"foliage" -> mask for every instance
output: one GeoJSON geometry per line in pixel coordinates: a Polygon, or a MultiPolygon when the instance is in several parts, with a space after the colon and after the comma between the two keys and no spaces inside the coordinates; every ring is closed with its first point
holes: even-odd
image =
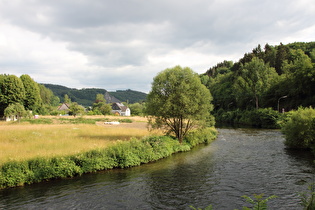
{"type": "Polygon", "coordinates": [[[14,75],[0,75],[0,115],[4,114],[4,110],[9,104],[16,103],[23,104],[25,99],[25,90],[22,82],[20,78],[14,75]]]}
{"type": "Polygon", "coordinates": [[[297,111],[292,111],[286,120],[282,121],[281,125],[282,125],[281,129],[285,136],[286,141],[285,142],[286,145],[291,148],[308,148],[313,149],[313,152],[315,152],[315,110],[312,108],[304,108],[300,107],[297,111]]]}
{"type": "Polygon", "coordinates": [[[241,197],[245,198],[246,202],[254,205],[253,208],[243,207],[243,210],[267,210],[267,202],[271,199],[277,198],[277,196],[273,195],[268,197],[264,199],[263,198],[264,194],[258,194],[260,195],[254,194],[254,199],[253,199],[250,197],[245,195],[241,197]]]}
{"type": "Polygon", "coordinates": [[[109,92],[109,94],[113,96],[119,100],[125,102],[129,103],[127,104],[139,103],[143,102],[146,98],[147,94],[145,93],[133,90],[128,89],[126,90],[118,90],[114,92],[109,92]]]}
{"type": "Polygon", "coordinates": [[[193,130],[193,131],[188,134],[185,138],[185,142],[192,147],[193,147],[199,144],[205,143],[209,143],[211,142],[216,138],[217,134],[217,130],[212,127],[205,127],[207,128],[193,130]]]}
{"type": "Polygon", "coordinates": [[[64,98],[63,102],[69,104],[71,103],[71,98],[67,95],[69,94],[65,94],[64,97],[64,98]]]}
{"type": "Polygon", "coordinates": [[[131,112],[132,115],[135,116],[142,116],[144,114],[145,108],[145,104],[143,103],[136,103],[132,104],[129,104],[128,107],[130,108],[131,112]]]}
{"type": "MultiPolygon", "coordinates": [[[[250,197],[245,195],[241,197],[245,198],[246,202],[254,205],[253,208],[244,207],[241,209],[246,210],[267,210],[267,202],[271,199],[277,198],[277,196],[273,195],[268,197],[264,199],[263,198],[264,194],[258,194],[260,195],[254,194],[254,199],[253,199],[250,197]]],[[[213,210],[212,205],[210,205],[204,209],[205,210],[213,210]]],[[[188,206],[194,210],[203,210],[202,208],[196,208],[192,206],[188,206]]]]}
{"type": "Polygon", "coordinates": [[[246,110],[256,108],[271,108],[276,110],[279,98],[286,96],[288,97],[281,101],[281,108],[288,110],[296,109],[300,106],[306,107],[315,105],[315,97],[314,93],[315,85],[315,42],[297,42],[285,45],[281,43],[277,46],[265,45],[264,49],[259,45],[249,53],[245,53],[243,57],[239,59],[239,61],[234,63],[225,61],[210,68],[205,74],[201,76],[203,83],[210,89],[214,99],[213,100],[215,111],[220,109],[227,110],[246,110]],[[204,78],[206,74],[210,79],[204,78]]]}
{"type": "Polygon", "coordinates": [[[58,106],[60,102],[60,98],[59,97],[54,95],[54,94],[50,89],[45,87],[44,85],[40,84],[38,84],[40,91],[40,96],[43,103],[43,104],[48,105],[54,106],[58,106]]]}
{"type": "Polygon", "coordinates": [[[49,84],[44,84],[46,87],[52,90],[54,94],[60,98],[63,98],[66,93],[71,99],[73,101],[83,105],[84,106],[92,106],[92,105],[95,101],[96,95],[98,94],[102,94],[104,95],[107,102],[110,103],[116,102],[123,101],[130,103],[134,103],[143,101],[147,98],[145,93],[131,90],[119,90],[115,92],[108,92],[104,89],[93,88],[89,88],[77,89],[65,87],[65,86],[49,84]]]}
{"type": "Polygon", "coordinates": [[[279,128],[279,124],[278,123],[280,119],[282,119],[283,114],[280,113],[270,108],[260,109],[262,108],[258,109],[246,110],[239,110],[239,109],[231,111],[225,111],[221,109],[214,113],[217,122],[227,123],[237,125],[243,125],[260,128],[279,128]]]}
{"type": "Polygon", "coordinates": [[[69,114],[74,116],[75,118],[78,114],[79,115],[84,113],[84,107],[80,106],[78,103],[74,102],[70,104],[69,110],[69,114]]]}
{"type": "Polygon", "coordinates": [[[307,192],[300,193],[301,199],[301,205],[306,208],[303,209],[308,210],[314,210],[315,208],[315,183],[313,183],[308,187],[309,191],[307,192]]]}
{"type": "Polygon", "coordinates": [[[4,111],[4,115],[7,117],[11,117],[14,118],[16,116],[19,122],[20,122],[21,117],[26,116],[26,112],[23,105],[22,105],[18,103],[14,103],[10,104],[4,111]]]}
{"type": "Polygon", "coordinates": [[[196,208],[191,205],[189,207],[194,210],[213,210],[213,209],[212,205],[210,205],[203,209],[201,208],[196,208]]]}
{"type": "Polygon", "coordinates": [[[95,115],[96,113],[99,114],[106,115],[110,114],[112,109],[110,105],[106,103],[106,101],[103,94],[97,94],[96,96],[95,103],[93,103],[93,107],[92,109],[95,115]]]}
{"type": "Polygon", "coordinates": [[[24,106],[27,110],[30,110],[37,111],[41,104],[41,100],[40,91],[38,84],[28,75],[24,74],[25,75],[21,75],[20,78],[23,83],[25,91],[25,95],[24,106]]]}
{"type": "Polygon", "coordinates": [[[176,67],[164,70],[155,77],[152,84],[152,89],[147,97],[146,110],[147,115],[154,117],[150,122],[160,128],[165,128],[168,134],[173,134],[181,142],[188,133],[190,131],[195,127],[205,125],[205,123],[210,117],[210,112],[213,108],[211,104],[212,97],[209,91],[201,82],[199,76],[193,72],[190,68],[183,68],[177,65],[176,67]]]}
{"type": "Polygon", "coordinates": [[[186,144],[182,144],[170,137],[166,136],[151,136],[141,140],[135,139],[128,141],[123,141],[119,142],[113,146],[107,148],[94,150],[64,157],[60,157],[46,158],[42,157],[23,161],[10,161],[0,166],[0,189],[3,188],[17,186],[51,179],[71,177],[85,173],[114,168],[123,168],[135,166],[157,160],[169,156],[173,153],[190,150],[190,146],[186,144]]]}
{"type": "Polygon", "coordinates": [[[249,93],[254,101],[255,101],[256,109],[260,108],[259,107],[259,100],[266,89],[268,89],[276,76],[277,76],[276,71],[272,68],[265,64],[263,60],[256,57],[255,57],[249,62],[244,64],[241,64],[240,71],[240,75],[237,80],[236,83],[241,90],[243,90],[238,94],[241,95],[245,93],[243,92],[249,93]]]}

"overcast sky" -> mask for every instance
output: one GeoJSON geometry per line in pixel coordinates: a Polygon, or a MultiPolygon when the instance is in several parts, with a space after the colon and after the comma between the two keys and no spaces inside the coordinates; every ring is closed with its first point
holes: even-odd
{"type": "Polygon", "coordinates": [[[245,53],[249,52],[259,44],[263,47],[266,43],[277,45],[281,42],[285,44],[297,41],[307,42],[315,40],[315,4],[313,0],[165,0],[0,0],[0,74],[29,75],[37,82],[62,85],[72,88],[103,88],[110,91],[120,89],[131,89],[146,92],[150,92],[152,79],[159,71],[179,65],[192,68],[196,73],[203,73],[211,67],[224,60],[238,61],[245,53]]]}

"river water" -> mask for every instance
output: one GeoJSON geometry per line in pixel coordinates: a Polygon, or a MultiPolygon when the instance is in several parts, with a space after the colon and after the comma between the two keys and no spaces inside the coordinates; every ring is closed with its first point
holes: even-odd
{"type": "Polygon", "coordinates": [[[279,198],[269,200],[268,205],[269,209],[277,209],[294,210],[303,209],[300,203],[299,192],[307,191],[308,184],[314,181],[314,158],[310,153],[303,151],[291,151],[286,149],[283,143],[284,139],[279,131],[271,130],[237,129],[220,129],[218,139],[209,145],[197,147],[190,152],[180,153],[156,162],[128,169],[118,169],[83,175],[71,179],[57,180],[16,188],[0,190],[0,209],[131,209],[190,209],[190,205],[200,208],[204,208],[212,203],[214,210],[240,209],[244,206],[248,206],[241,196],[246,195],[250,196],[263,193],[267,196],[275,195],[279,198]]]}

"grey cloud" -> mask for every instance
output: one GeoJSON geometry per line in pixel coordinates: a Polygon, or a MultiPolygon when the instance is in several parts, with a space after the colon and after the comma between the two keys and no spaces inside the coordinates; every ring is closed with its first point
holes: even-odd
{"type": "MultiPolygon", "coordinates": [[[[123,74],[128,75],[129,81],[117,80],[123,85],[128,82],[132,83],[136,86],[138,81],[143,84],[148,83],[138,76],[146,68],[151,68],[151,72],[156,72],[158,67],[152,67],[148,59],[149,55],[163,55],[175,50],[179,51],[189,49],[200,53],[212,55],[222,55],[222,59],[228,59],[223,56],[229,55],[242,54],[258,45],[268,42],[281,42],[283,38],[287,37],[295,32],[314,25],[315,10],[311,1],[305,1],[293,2],[289,0],[276,1],[272,0],[259,1],[251,0],[209,0],[179,1],[155,0],[151,1],[129,0],[125,1],[97,0],[90,1],[84,0],[66,0],[62,1],[44,0],[27,0],[18,2],[5,0],[0,3],[0,16],[8,22],[56,41],[66,42],[69,50],[82,53],[88,60],[90,67],[96,67],[95,73],[83,69],[82,75],[93,74],[91,80],[94,82],[84,83],[91,85],[97,81],[99,85],[104,81],[97,78],[110,78],[109,82],[120,76],[118,73],[113,73],[115,69],[131,66],[133,68],[127,68],[123,74]],[[136,72],[134,78],[132,71],[136,72]],[[102,69],[101,73],[96,71],[102,69]]],[[[78,75],[77,80],[82,79],[78,75]]],[[[149,72],[148,77],[153,75],[149,72]]]]}

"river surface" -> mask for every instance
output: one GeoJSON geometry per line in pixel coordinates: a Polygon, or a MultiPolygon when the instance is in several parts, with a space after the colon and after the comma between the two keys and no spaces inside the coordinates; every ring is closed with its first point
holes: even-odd
{"type": "Polygon", "coordinates": [[[203,209],[212,203],[214,210],[240,209],[244,206],[252,207],[245,202],[241,195],[265,194],[265,196],[275,195],[279,198],[269,200],[268,205],[269,209],[275,209],[294,210],[303,209],[300,203],[299,192],[307,191],[309,183],[314,182],[314,169],[313,156],[307,152],[287,150],[284,145],[284,139],[281,133],[275,130],[231,129],[218,129],[220,133],[217,140],[208,145],[199,146],[191,151],[177,154],[159,161],[128,169],[118,169],[83,175],[75,178],[46,182],[22,187],[0,190],[0,209],[132,209],[190,209],[190,205],[203,209]]]}

